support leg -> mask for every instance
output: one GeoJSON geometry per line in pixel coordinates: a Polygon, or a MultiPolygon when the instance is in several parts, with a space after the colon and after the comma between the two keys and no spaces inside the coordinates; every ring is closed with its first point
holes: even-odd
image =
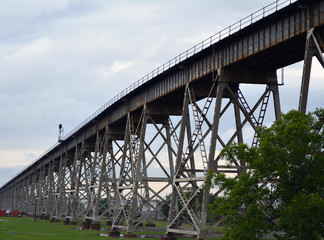
{"type": "Polygon", "coordinates": [[[305,51],[304,62],[302,79],[299,104],[298,110],[304,113],[306,113],[307,102],[308,98],[309,86],[311,69],[312,59],[313,56],[316,56],[323,68],[324,66],[324,58],[322,54],[322,51],[318,42],[314,34],[314,28],[313,28],[308,31],[307,35],[305,51]]]}
{"type": "MultiPolygon", "coordinates": [[[[215,155],[217,139],[218,129],[220,116],[221,108],[223,93],[225,87],[225,83],[221,82],[219,82],[217,88],[216,102],[215,107],[213,121],[211,137],[210,143],[210,147],[208,161],[208,169],[210,169],[212,164],[214,165],[215,160],[215,155]]],[[[201,221],[197,239],[206,239],[206,232],[205,232],[208,210],[209,199],[210,191],[210,187],[206,186],[204,191],[203,194],[203,199],[201,215],[201,221]]]]}

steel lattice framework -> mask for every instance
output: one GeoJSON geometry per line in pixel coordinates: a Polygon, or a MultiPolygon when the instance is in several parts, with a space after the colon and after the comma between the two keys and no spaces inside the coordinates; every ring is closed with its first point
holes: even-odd
{"type": "Polygon", "coordinates": [[[193,235],[200,239],[205,239],[216,234],[211,231],[222,222],[225,217],[210,225],[206,225],[209,200],[222,193],[222,189],[210,189],[204,185],[207,172],[212,171],[229,174],[234,177],[247,170],[246,164],[238,159],[231,165],[225,165],[220,156],[220,150],[235,141],[240,143],[250,141],[250,146],[257,146],[258,142],[257,131],[267,117],[273,121],[280,116],[279,82],[276,73],[277,69],[304,59],[299,105],[299,111],[306,112],[312,57],[315,55],[324,68],[323,48],[324,26],[324,0],[294,1],[281,0],[275,2],[199,44],[157,69],[107,104],[0,189],[0,209],[16,209],[25,211],[29,215],[37,215],[44,219],[74,225],[79,220],[83,221],[83,228],[100,229],[100,221],[108,221],[112,226],[111,235],[118,234],[119,230],[125,230],[129,237],[141,225],[154,226],[154,217],[158,216],[168,222],[165,238],[174,239],[177,233],[193,235]],[[250,101],[244,92],[245,83],[251,88],[263,85],[263,91],[258,87],[259,97],[256,101],[250,101]],[[161,210],[166,206],[170,209],[168,214],[161,210]],[[170,193],[170,200],[164,197],[166,192],[170,193]]]}

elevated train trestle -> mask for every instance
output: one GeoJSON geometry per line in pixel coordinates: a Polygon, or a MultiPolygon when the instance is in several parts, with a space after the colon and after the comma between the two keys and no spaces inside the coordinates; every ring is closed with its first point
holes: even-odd
{"type": "Polygon", "coordinates": [[[215,233],[213,229],[219,225],[222,219],[211,225],[206,225],[209,199],[221,193],[220,189],[204,188],[204,180],[208,170],[226,173],[235,176],[246,170],[247,166],[238,160],[231,166],[225,165],[220,158],[219,151],[234,141],[241,142],[247,139],[251,140],[251,145],[257,146],[258,140],[256,134],[249,139],[246,131],[247,127],[254,132],[263,124],[268,106],[273,108],[272,120],[277,119],[281,112],[276,70],[304,59],[299,105],[299,110],[306,113],[312,56],[316,56],[320,63],[324,66],[323,50],[324,24],[324,0],[281,0],[267,6],[178,56],[154,71],[119,95],[80,125],[63,139],[2,187],[0,191],[0,209],[22,210],[31,216],[35,213],[43,219],[63,220],[67,224],[73,224],[82,219],[84,228],[99,229],[101,221],[109,221],[112,225],[111,235],[117,234],[121,230],[126,230],[126,235],[131,237],[135,229],[144,224],[154,227],[154,220],[157,216],[168,221],[165,238],[174,238],[179,234],[193,235],[200,239],[210,238],[215,233]],[[251,88],[262,85],[265,89],[260,92],[260,96],[256,103],[250,104],[240,87],[243,84],[250,84],[251,88]],[[224,135],[219,129],[225,120],[227,129],[235,129],[224,135]],[[165,192],[170,192],[170,200],[165,198],[165,192]],[[169,210],[168,214],[162,210],[166,205],[169,210]]]}

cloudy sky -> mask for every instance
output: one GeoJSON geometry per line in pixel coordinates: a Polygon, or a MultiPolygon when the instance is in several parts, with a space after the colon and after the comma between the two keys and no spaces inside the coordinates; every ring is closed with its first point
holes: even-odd
{"type": "MultiPolygon", "coordinates": [[[[272,0],[248,0],[244,1],[230,0],[132,0],[91,0],[87,1],[81,0],[0,0],[0,187],[57,141],[58,133],[58,124],[63,123],[66,134],[109,100],[131,84],[157,67],[182,52],[217,32],[272,2],[272,0]]],[[[285,86],[280,88],[283,112],[297,107],[302,67],[300,63],[285,69],[285,86]]],[[[311,94],[308,111],[324,105],[324,71],[315,60],[312,72],[311,94]]]]}

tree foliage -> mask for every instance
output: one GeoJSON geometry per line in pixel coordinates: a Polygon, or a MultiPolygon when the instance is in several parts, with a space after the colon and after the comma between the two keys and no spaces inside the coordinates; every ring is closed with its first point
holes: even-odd
{"type": "Polygon", "coordinates": [[[242,144],[233,144],[222,151],[222,157],[232,163],[236,158],[245,163],[248,168],[246,172],[239,174],[235,179],[223,174],[209,173],[207,182],[219,185],[224,191],[224,195],[217,198],[211,206],[215,214],[221,214],[227,217],[227,230],[223,239],[260,239],[270,232],[274,234],[278,239],[321,239],[324,235],[324,203],[323,199],[324,193],[324,133],[323,129],[324,117],[324,109],[319,109],[312,113],[306,114],[294,110],[282,116],[268,128],[261,128],[259,132],[260,140],[259,146],[255,148],[242,144]]]}

